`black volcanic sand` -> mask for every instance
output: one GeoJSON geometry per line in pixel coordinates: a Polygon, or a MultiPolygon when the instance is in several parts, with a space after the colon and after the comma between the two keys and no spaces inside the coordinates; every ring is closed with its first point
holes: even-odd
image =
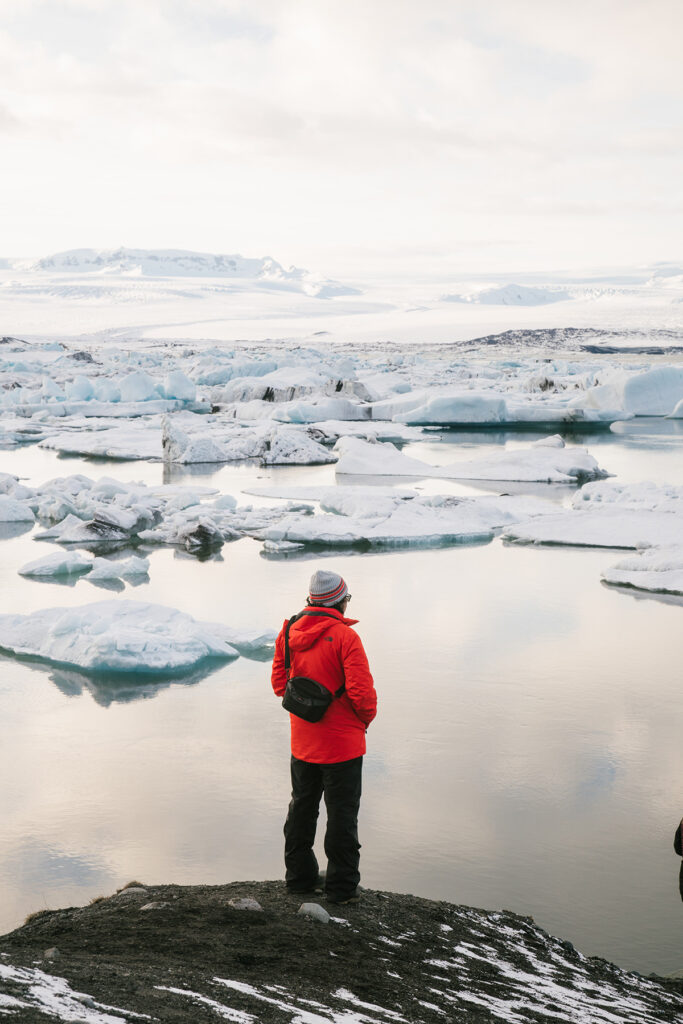
{"type": "Polygon", "coordinates": [[[529,919],[508,912],[491,913],[410,896],[364,890],[359,905],[336,907],[325,904],[321,896],[289,896],[281,882],[242,882],[219,886],[155,886],[126,890],[82,908],[38,912],[23,926],[0,939],[0,993],[27,1001],[27,986],[2,976],[2,966],[34,968],[67,980],[73,991],[88,994],[81,1017],[50,1015],[32,1004],[8,1013],[8,1021],[87,1020],[105,1004],[115,1020],[134,1021],[134,1012],[164,1023],[238,1020],[279,1024],[329,1022],[355,1011],[364,1022],[511,1021],[531,1022],[676,1021],[683,1020],[683,983],[624,972],[603,960],[583,958],[570,944],[548,936],[529,919]],[[327,925],[296,914],[303,900],[327,907],[334,919],[327,925]],[[227,901],[247,896],[257,900],[263,911],[235,909],[227,901]],[[242,985],[241,991],[214,979],[227,979],[242,985]],[[167,987],[187,990],[195,995],[169,992],[167,987]],[[45,956],[55,946],[59,953],[45,956]]]}

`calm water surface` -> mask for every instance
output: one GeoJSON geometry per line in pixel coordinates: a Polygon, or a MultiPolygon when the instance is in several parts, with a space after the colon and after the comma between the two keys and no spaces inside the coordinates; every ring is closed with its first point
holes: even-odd
{"type": "MultiPolygon", "coordinates": [[[[601,585],[599,572],[622,556],[614,551],[509,546],[496,539],[491,544],[387,553],[335,555],[324,563],[346,577],[380,696],[380,714],[369,731],[361,822],[363,884],[532,916],[546,929],[571,940],[585,953],[601,955],[644,972],[683,969],[683,914],[671,837],[683,810],[681,719],[682,603],[621,592],[601,585]]],[[[281,823],[288,799],[288,720],[270,691],[268,663],[240,659],[204,676],[142,688],[116,685],[3,657],[0,677],[2,820],[0,839],[0,932],[14,927],[31,911],[85,902],[130,881],[191,883],[281,877],[281,823]]],[[[237,627],[276,626],[301,607],[315,560],[263,558],[258,543],[247,539],[225,546],[219,558],[204,562],[170,549],[151,549],[150,583],[115,594],[81,581],[69,587],[19,578],[17,567],[56,548],[33,540],[31,531],[0,541],[0,612],[28,612],[41,607],[130,598],[173,605],[201,619],[224,621],[237,627]]],[[[637,423],[582,439],[617,479],[683,483],[683,433],[678,425],[637,423]]],[[[33,449],[0,453],[0,470],[18,473],[34,483],[76,472],[158,484],[165,478],[161,464],[91,462],[33,449]]],[[[213,472],[166,471],[166,481],[214,485],[231,494],[254,484],[334,482],[334,468],[223,467],[213,472]]],[[[409,454],[444,462],[530,441],[531,435],[452,433],[408,446],[409,454]]],[[[477,494],[477,488],[431,481],[423,489],[477,494]]],[[[569,501],[571,490],[550,490],[557,502],[569,501]]]]}

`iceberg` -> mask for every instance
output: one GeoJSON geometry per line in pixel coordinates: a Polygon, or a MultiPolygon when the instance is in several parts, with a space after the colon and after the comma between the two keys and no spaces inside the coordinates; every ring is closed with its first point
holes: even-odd
{"type": "Polygon", "coordinates": [[[35,516],[31,508],[25,502],[19,501],[5,494],[0,494],[0,522],[8,523],[19,522],[24,522],[31,523],[35,521],[35,516]]]}
{"type": "Polygon", "coordinates": [[[309,437],[305,432],[285,428],[272,430],[264,439],[264,450],[261,458],[265,465],[308,465],[333,463],[337,461],[337,455],[331,452],[321,444],[309,437]]]}
{"type": "Polygon", "coordinates": [[[143,421],[97,429],[88,428],[72,429],[52,435],[39,442],[39,447],[53,449],[65,454],[76,454],[120,460],[146,460],[159,459],[161,455],[161,432],[158,426],[143,421]]]}
{"type": "Polygon", "coordinates": [[[602,573],[602,578],[609,584],[629,587],[650,592],[683,595],[683,543],[676,545],[650,548],[637,555],[627,557],[602,573]]]}
{"type": "Polygon", "coordinates": [[[92,559],[78,552],[58,552],[30,562],[21,567],[18,571],[20,575],[45,579],[63,576],[72,576],[90,572],[93,564],[92,559]]]}
{"type": "Polygon", "coordinates": [[[576,408],[603,410],[617,410],[635,416],[664,416],[672,414],[677,406],[683,399],[683,367],[669,366],[662,366],[642,372],[630,372],[623,370],[616,370],[604,384],[591,388],[570,403],[571,407],[576,408]]]}
{"type": "Polygon", "coordinates": [[[622,484],[612,481],[586,483],[573,497],[572,502],[573,508],[594,508],[602,506],[616,506],[621,509],[643,510],[678,513],[683,516],[683,487],[666,484],[656,484],[649,481],[631,484],[622,484]]]}
{"type": "Polygon", "coordinates": [[[187,671],[206,659],[216,658],[225,659],[237,657],[240,648],[251,653],[273,642],[274,632],[256,634],[252,631],[240,632],[218,623],[198,621],[178,610],[159,605],[123,600],[110,600],[73,608],[50,608],[24,615],[8,614],[0,615],[0,647],[17,655],[33,657],[56,664],[72,666],[92,672],[112,672],[149,674],[187,671]]]}
{"type": "Polygon", "coordinates": [[[334,448],[340,455],[336,468],[337,475],[404,476],[467,480],[486,480],[575,484],[584,481],[603,478],[609,475],[585,449],[578,447],[557,447],[555,443],[551,445],[536,445],[528,449],[514,450],[508,449],[498,455],[437,467],[402,454],[390,443],[370,443],[357,438],[345,437],[339,439],[334,448]]]}
{"type": "Polygon", "coordinates": [[[544,516],[551,505],[543,499],[512,497],[461,498],[445,495],[408,499],[381,497],[360,512],[351,498],[344,497],[336,504],[329,498],[329,505],[342,513],[347,509],[354,514],[325,514],[304,517],[292,515],[261,531],[260,537],[271,544],[284,542],[339,547],[361,545],[384,548],[391,547],[429,546],[490,541],[498,527],[534,516],[544,516]]]}
{"type": "Polygon", "coordinates": [[[637,548],[683,543],[683,516],[666,512],[626,509],[612,506],[590,508],[553,513],[525,522],[507,527],[502,534],[503,538],[525,543],[616,548],[637,548]]]}
{"type": "Polygon", "coordinates": [[[131,556],[126,559],[111,559],[96,557],[92,560],[90,570],[87,577],[87,582],[100,582],[123,579],[134,579],[148,575],[150,563],[148,559],[135,556],[131,556]]]}
{"type": "Polygon", "coordinates": [[[187,414],[179,417],[164,416],[162,420],[162,449],[164,460],[181,464],[206,463],[218,463],[250,458],[260,459],[264,465],[322,464],[335,462],[337,457],[305,431],[292,427],[273,426],[272,422],[245,429],[239,426],[233,421],[216,425],[212,419],[187,414]],[[214,438],[208,433],[213,429],[214,438]]]}

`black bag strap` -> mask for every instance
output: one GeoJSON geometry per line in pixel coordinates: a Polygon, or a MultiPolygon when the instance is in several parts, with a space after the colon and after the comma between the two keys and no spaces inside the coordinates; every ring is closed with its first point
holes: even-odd
{"type": "MultiPolygon", "coordinates": [[[[284,664],[287,680],[289,680],[290,674],[291,663],[289,641],[289,631],[294,622],[304,616],[327,617],[339,622],[339,620],[336,616],[322,610],[306,609],[301,612],[291,617],[287,622],[284,633],[284,664]]],[[[336,699],[345,691],[345,683],[344,682],[333,695],[336,699]]]]}

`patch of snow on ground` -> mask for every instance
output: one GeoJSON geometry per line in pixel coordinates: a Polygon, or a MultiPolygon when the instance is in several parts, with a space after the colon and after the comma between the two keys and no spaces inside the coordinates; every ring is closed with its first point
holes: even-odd
{"type": "Polygon", "coordinates": [[[83,993],[74,992],[65,979],[48,974],[36,968],[19,968],[0,963],[0,980],[6,984],[10,984],[23,994],[17,997],[0,996],[0,1006],[4,1005],[13,1011],[33,1010],[74,1024],[126,1024],[132,1018],[138,1020],[150,1020],[148,1015],[108,1006],[97,1002],[83,993]]]}

